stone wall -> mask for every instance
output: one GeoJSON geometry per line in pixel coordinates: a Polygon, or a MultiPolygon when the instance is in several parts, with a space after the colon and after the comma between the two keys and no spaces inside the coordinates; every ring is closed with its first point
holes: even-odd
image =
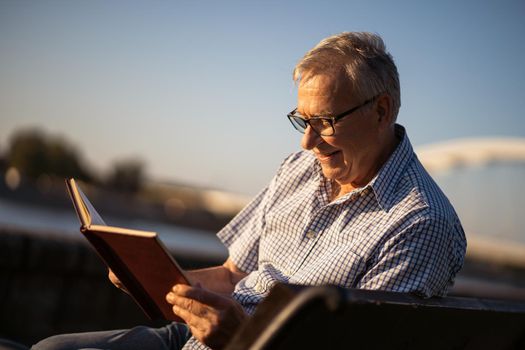
{"type": "MultiPolygon", "coordinates": [[[[32,232],[11,227],[0,227],[0,338],[7,338],[29,345],[45,337],[58,333],[125,328],[141,324],[148,325],[163,325],[160,321],[153,322],[148,319],[130,297],[113,286],[107,279],[107,270],[99,258],[82,236],[75,237],[53,232],[32,232]]],[[[184,268],[195,268],[217,264],[223,262],[203,259],[183,257],[175,257],[184,268]]]]}

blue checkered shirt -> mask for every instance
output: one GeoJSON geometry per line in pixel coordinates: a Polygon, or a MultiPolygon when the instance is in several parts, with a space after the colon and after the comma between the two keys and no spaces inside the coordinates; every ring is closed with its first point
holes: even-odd
{"type": "MultiPolygon", "coordinates": [[[[462,266],[466,248],[465,235],[456,213],[446,197],[419,162],[403,128],[397,124],[396,133],[401,140],[395,151],[373,179],[367,185],[330,202],[331,182],[323,176],[320,165],[312,152],[305,151],[293,154],[285,160],[271,183],[217,235],[228,248],[230,257],[236,265],[249,275],[236,285],[233,296],[250,314],[277,282],[311,285],[331,284],[349,288],[376,289],[401,292],[413,292],[423,296],[444,295],[462,266]]],[[[192,338],[187,345],[203,346],[192,338]]]]}

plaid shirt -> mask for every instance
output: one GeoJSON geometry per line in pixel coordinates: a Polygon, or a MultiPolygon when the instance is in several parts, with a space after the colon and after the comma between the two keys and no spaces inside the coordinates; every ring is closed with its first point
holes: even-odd
{"type": "MultiPolygon", "coordinates": [[[[463,263],[466,247],[465,235],[457,215],[446,197],[425,170],[417,158],[403,127],[397,125],[396,132],[401,141],[393,154],[369,184],[330,202],[331,182],[323,176],[320,165],[313,154],[305,151],[293,154],[284,161],[277,174],[268,186],[224,228],[217,234],[229,249],[230,259],[249,275],[236,285],[233,296],[250,314],[277,282],[311,285],[331,284],[349,288],[376,289],[401,292],[414,292],[423,296],[444,295],[463,263]]],[[[206,348],[192,338],[187,344],[188,348],[206,348]]]]}

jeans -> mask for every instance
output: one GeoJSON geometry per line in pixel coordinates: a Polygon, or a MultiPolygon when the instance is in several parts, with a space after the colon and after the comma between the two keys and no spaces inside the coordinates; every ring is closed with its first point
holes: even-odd
{"type": "Polygon", "coordinates": [[[134,327],[133,329],[68,334],[58,335],[47,338],[34,345],[31,349],[36,350],[55,350],[100,349],[123,350],[180,350],[191,336],[189,329],[185,324],[179,323],[172,323],[164,327],[155,329],[143,326],[134,327]]]}

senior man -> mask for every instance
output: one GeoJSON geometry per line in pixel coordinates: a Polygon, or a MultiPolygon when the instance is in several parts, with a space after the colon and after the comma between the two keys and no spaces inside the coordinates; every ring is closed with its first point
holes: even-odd
{"type": "Polygon", "coordinates": [[[324,39],[304,56],[295,68],[293,76],[298,85],[297,107],[287,115],[294,128],[303,133],[301,144],[304,151],[293,154],[286,159],[269,185],[217,235],[229,249],[229,258],[222,266],[188,272],[196,287],[176,285],[165,297],[173,306],[173,312],[185,320],[186,324],[173,323],[160,329],[141,327],[128,330],[56,336],[42,342],[34,348],[69,349],[73,348],[150,349],[168,349],[221,348],[277,282],[311,285],[333,284],[345,287],[419,293],[423,296],[444,295],[463,263],[466,245],[464,233],[456,213],[447,199],[417,159],[404,128],[396,123],[400,102],[400,89],[397,69],[381,38],[376,34],[346,32],[324,39]]]}

